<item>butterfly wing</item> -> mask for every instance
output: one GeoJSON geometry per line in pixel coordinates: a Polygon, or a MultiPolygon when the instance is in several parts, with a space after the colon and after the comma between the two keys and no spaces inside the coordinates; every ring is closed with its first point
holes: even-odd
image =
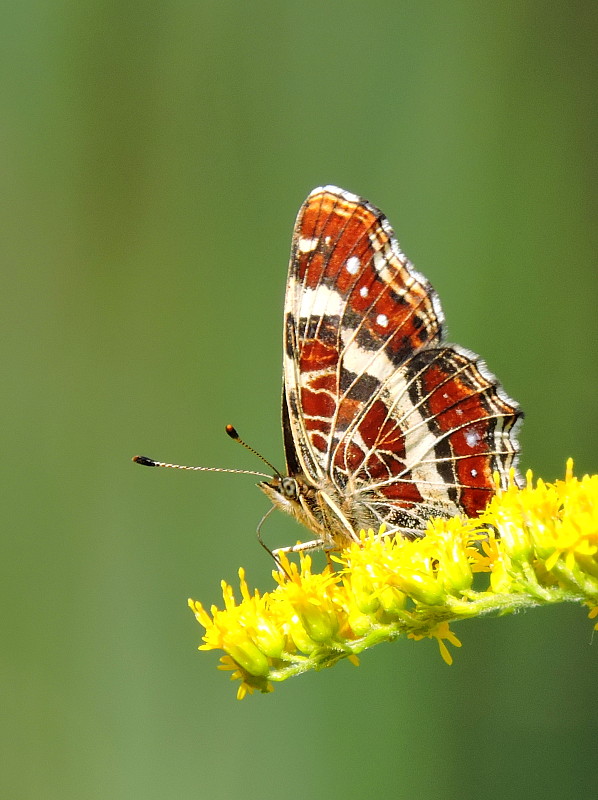
{"type": "Polygon", "coordinates": [[[482,509],[495,491],[492,473],[497,470],[504,484],[518,452],[514,429],[521,414],[480,360],[467,350],[443,343],[443,315],[437,294],[404,256],[384,215],[367,201],[333,186],[313,190],[300,210],[294,231],[285,306],[285,338],[283,422],[288,474],[302,474],[316,487],[331,486],[343,503],[342,514],[354,524],[354,530],[384,523],[407,532],[421,530],[431,515],[473,514],[482,509]]]}

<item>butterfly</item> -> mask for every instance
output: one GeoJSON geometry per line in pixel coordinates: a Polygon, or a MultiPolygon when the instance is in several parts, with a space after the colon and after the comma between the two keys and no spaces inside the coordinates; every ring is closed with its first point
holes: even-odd
{"type": "Polygon", "coordinates": [[[301,207],[294,228],[285,297],[282,418],[286,471],[258,484],[274,504],[304,524],[317,539],[274,552],[320,548],[336,551],[359,539],[360,529],[379,529],[384,523],[387,532],[415,538],[423,536],[430,517],[477,516],[497,491],[493,473],[498,473],[503,488],[512,474],[519,481],[516,469],[519,449],[516,434],[523,414],[476,354],[444,340],[444,317],[437,293],[404,255],[385,216],[368,201],[332,185],[313,189],[301,207]]]}

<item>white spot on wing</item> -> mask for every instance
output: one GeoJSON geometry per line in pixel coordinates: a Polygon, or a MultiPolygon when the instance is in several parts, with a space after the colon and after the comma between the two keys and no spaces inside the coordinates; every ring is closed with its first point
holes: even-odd
{"type": "Polygon", "coordinates": [[[346,269],[350,274],[355,275],[359,270],[361,265],[358,256],[351,256],[346,262],[346,269]]]}
{"type": "Polygon", "coordinates": [[[475,448],[479,444],[480,440],[480,434],[475,430],[471,430],[465,431],[465,438],[467,445],[471,448],[475,448]]]}
{"type": "Polygon", "coordinates": [[[359,293],[362,298],[366,298],[369,294],[369,290],[367,286],[362,286],[359,293]]]}
{"type": "Polygon", "coordinates": [[[304,253],[311,252],[317,248],[318,244],[318,238],[300,238],[298,243],[298,247],[299,251],[304,253]]]}
{"type": "Polygon", "coordinates": [[[389,322],[388,318],[387,316],[383,314],[379,314],[376,318],[376,323],[382,327],[387,327],[389,322]]]}
{"type": "Polygon", "coordinates": [[[473,478],[477,477],[478,473],[479,472],[475,469],[471,469],[470,473],[473,478]]]}

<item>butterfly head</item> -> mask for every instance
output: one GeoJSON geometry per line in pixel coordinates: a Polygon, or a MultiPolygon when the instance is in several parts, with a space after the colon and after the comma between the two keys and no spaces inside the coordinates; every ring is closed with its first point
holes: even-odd
{"type": "Polygon", "coordinates": [[[321,536],[325,535],[325,529],[322,523],[321,514],[318,513],[318,506],[315,489],[311,487],[300,477],[274,475],[271,480],[259,482],[258,486],[267,495],[274,506],[289,514],[307,527],[321,536]]]}
{"type": "Polygon", "coordinates": [[[262,481],[258,485],[270,499],[274,505],[281,508],[289,513],[294,514],[292,509],[300,503],[300,497],[301,491],[299,482],[294,478],[289,476],[275,475],[268,481],[262,481]]]}

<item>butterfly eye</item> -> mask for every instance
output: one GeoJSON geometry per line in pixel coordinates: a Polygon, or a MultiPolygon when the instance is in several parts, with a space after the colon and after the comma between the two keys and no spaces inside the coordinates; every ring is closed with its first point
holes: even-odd
{"type": "Polygon", "coordinates": [[[282,493],[286,498],[291,499],[296,499],[298,495],[298,487],[297,483],[295,479],[288,477],[282,478],[281,487],[282,493]]]}

